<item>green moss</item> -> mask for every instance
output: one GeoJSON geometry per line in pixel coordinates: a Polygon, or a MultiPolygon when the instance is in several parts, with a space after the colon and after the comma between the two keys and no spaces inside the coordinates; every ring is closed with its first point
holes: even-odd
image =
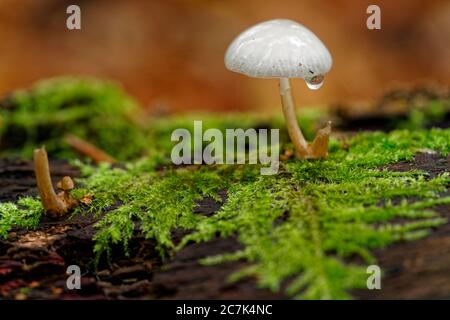
{"type": "Polygon", "coordinates": [[[8,236],[8,232],[14,227],[28,229],[32,229],[38,226],[43,212],[42,204],[39,200],[27,197],[18,200],[16,204],[8,202],[6,203],[0,203],[0,238],[5,238],[8,236]]]}
{"type": "Polygon", "coordinates": [[[443,119],[450,111],[450,100],[434,100],[430,101],[423,107],[419,108],[415,108],[411,110],[406,119],[399,121],[396,125],[396,127],[405,129],[414,130],[426,127],[427,126],[431,126],[435,123],[443,119]]]}
{"type": "Polygon", "coordinates": [[[0,145],[3,153],[16,154],[30,158],[34,148],[44,144],[53,156],[66,157],[75,157],[74,153],[68,145],[64,143],[62,137],[69,133],[74,134],[98,146],[120,160],[131,159],[143,154],[148,144],[144,129],[138,127],[130,119],[132,115],[140,112],[138,106],[130,97],[123,93],[120,87],[114,83],[87,78],[75,78],[65,77],[40,81],[29,90],[19,90],[12,93],[9,99],[12,109],[0,109],[0,145]]]}
{"type": "MultiPolygon", "coordinates": [[[[170,141],[171,132],[179,127],[192,130],[193,120],[203,119],[203,129],[247,128],[254,127],[283,128],[282,117],[271,118],[242,115],[215,116],[193,115],[149,120],[148,127],[140,129],[128,121],[127,110],[134,110],[135,104],[113,85],[93,80],[63,79],[38,85],[30,91],[17,92],[12,96],[16,110],[2,113],[5,133],[13,127],[27,131],[27,145],[19,149],[9,148],[8,152],[18,151],[29,156],[36,143],[44,141],[52,155],[71,156],[71,151],[59,141],[62,134],[71,132],[89,140],[119,159],[132,159],[122,169],[103,165],[95,168],[77,161],[84,177],[78,180],[74,196],[80,198],[88,193],[93,195],[92,204],[78,207],[76,214],[89,214],[101,217],[97,225],[94,250],[98,259],[110,257],[112,245],[123,245],[125,251],[136,231],[155,241],[157,249],[163,259],[193,242],[205,242],[217,237],[236,237],[243,246],[242,250],[204,259],[201,263],[214,264],[241,259],[248,261],[247,267],[232,275],[230,282],[250,275],[256,277],[259,285],[277,291],[289,280],[286,294],[296,298],[349,298],[349,289],[366,287],[366,265],[376,262],[371,250],[385,247],[397,241],[411,241],[425,236],[446,220],[433,211],[433,207],[450,203],[450,197],[444,196],[450,183],[449,173],[445,173],[431,179],[422,171],[392,172],[382,168],[389,164],[412,159],[416,152],[434,150],[445,156],[450,153],[450,129],[420,129],[428,122],[413,114],[405,126],[415,130],[398,130],[387,133],[360,133],[346,142],[331,140],[329,158],[317,161],[299,161],[294,159],[281,163],[279,174],[272,176],[260,176],[259,165],[226,165],[175,167],[171,165],[170,153],[174,143],[170,141]],[[219,190],[227,190],[227,201],[217,213],[209,217],[193,213],[196,202],[206,196],[218,199],[219,190]],[[172,232],[182,229],[191,231],[176,246],[172,240],[172,232]],[[52,129],[43,141],[38,132],[43,125],[52,129]],[[348,258],[356,256],[363,262],[350,264],[348,258]]],[[[25,198],[16,203],[0,203],[0,236],[6,237],[12,227],[35,228],[43,212],[38,200],[25,198]]],[[[299,116],[309,139],[324,114],[307,112],[299,116]]],[[[291,147],[286,132],[281,129],[282,150],[291,147]]],[[[441,115],[439,105],[425,116],[427,120],[441,115]]]]}
{"type": "Polygon", "coordinates": [[[421,149],[432,149],[445,154],[449,153],[450,130],[433,129],[413,131],[395,131],[388,134],[379,133],[361,134],[351,139],[346,148],[334,140],[328,159],[317,161],[289,161],[281,164],[279,175],[261,177],[258,166],[221,165],[217,166],[196,166],[155,171],[155,161],[149,158],[129,166],[127,170],[102,168],[95,170],[86,166],[89,176],[81,181],[86,187],[78,193],[91,192],[95,197],[89,211],[99,213],[112,206],[119,205],[116,209],[110,210],[98,225],[95,250],[98,255],[110,252],[111,244],[120,243],[127,244],[138,226],[147,238],[154,239],[162,256],[182,249],[187,243],[208,241],[218,236],[223,237],[236,236],[246,249],[241,251],[205,259],[204,263],[218,263],[229,260],[244,259],[250,262],[250,266],[232,276],[232,280],[245,276],[256,276],[261,286],[277,291],[285,280],[294,278],[286,293],[298,298],[348,298],[348,289],[365,286],[366,275],[364,266],[347,264],[344,257],[359,256],[368,264],[376,262],[370,250],[384,247],[396,241],[415,240],[428,234],[431,229],[446,221],[431,210],[436,205],[450,203],[450,197],[441,197],[450,182],[449,173],[443,174],[433,179],[426,179],[426,173],[415,171],[402,173],[378,169],[387,164],[409,159],[421,149]],[[205,196],[217,197],[217,191],[227,189],[228,199],[219,212],[210,217],[193,214],[193,208],[198,200],[205,196]],[[177,228],[191,231],[175,249],[171,239],[171,232],[177,228]],[[395,222],[400,217],[403,223],[395,222]]]}
{"type": "MultiPolygon", "coordinates": [[[[235,114],[231,113],[218,115],[204,114],[190,114],[154,119],[149,122],[149,127],[148,134],[150,143],[148,149],[152,159],[160,164],[167,164],[171,163],[170,156],[174,144],[171,140],[171,135],[173,131],[180,128],[184,128],[193,134],[194,126],[194,121],[201,120],[203,131],[211,128],[220,129],[223,133],[227,129],[234,129],[241,128],[245,130],[249,128],[276,128],[280,129],[280,139],[284,141],[289,141],[287,130],[284,129],[284,121],[281,115],[276,116],[247,114],[235,114]]],[[[302,109],[299,113],[298,117],[302,130],[307,138],[312,139],[317,129],[318,122],[324,122],[327,116],[325,112],[312,109],[302,109]]],[[[290,143],[286,143],[284,148],[294,148],[290,143]]]]}
{"type": "MultiPolygon", "coordinates": [[[[450,203],[450,197],[442,197],[450,181],[448,172],[430,180],[421,171],[395,172],[378,169],[388,164],[412,158],[415,153],[423,149],[432,149],[445,154],[449,153],[450,130],[433,129],[413,131],[395,131],[388,134],[374,133],[357,135],[344,145],[334,140],[329,157],[319,161],[302,161],[292,160],[282,163],[278,175],[261,177],[258,165],[223,165],[157,169],[161,155],[156,153],[152,156],[130,164],[123,169],[103,165],[96,168],[79,163],[85,177],[77,181],[84,187],[74,192],[74,196],[81,197],[87,193],[94,195],[92,204],[77,208],[80,214],[104,214],[98,224],[94,250],[98,259],[109,256],[112,245],[121,243],[126,250],[129,240],[139,229],[147,239],[154,239],[162,258],[182,249],[187,243],[208,241],[216,237],[235,236],[245,247],[240,251],[207,258],[202,262],[208,264],[240,259],[248,260],[250,266],[233,275],[230,280],[256,275],[259,285],[277,291],[287,279],[292,279],[286,293],[297,298],[348,298],[347,290],[364,286],[366,278],[364,265],[348,264],[344,258],[357,255],[368,264],[376,262],[370,250],[384,247],[396,241],[414,240],[427,235],[431,229],[446,222],[431,209],[437,205],[450,203]],[[197,201],[206,196],[218,199],[218,190],[227,190],[228,198],[218,213],[209,218],[192,212],[197,201]],[[181,229],[191,231],[176,248],[171,238],[172,231],[181,229]]],[[[36,226],[42,213],[40,203],[28,198],[16,204],[7,203],[0,206],[1,235],[5,237],[12,226],[31,228],[36,226]]]]}
{"type": "MultiPolygon", "coordinates": [[[[229,114],[218,117],[204,114],[188,115],[154,120],[147,117],[132,98],[126,95],[118,85],[112,82],[98,80],[91,78],[63,77],[38,82],[31,89],[14,91],[7,99],[12,108],[0,108],[0,155],[19,155],[26,158],[31,158],[33,149],[44,144],[52,157],[74,158],[78,155],[61,139],[68,133],[74,134],[97,146],[119,160],[133,160],[146,155],[159,154],[159,159],[152,157],[160,163],[168,163],[173,144],[170,139],[171,133],[178,128],[193,130],[193,121],[201,119],[205,130],[209,128],[223,129],[265,127],[272,128],[284,127],[282,117],[229,114]],[[142,124],[137,126],[136,121],[142,124]]],[[[300,112],[299,119],[306,136],[312,138],[317,120],[324,118],[325,113],[312,109],[307,109],[300,112]]],[[[287,139],[287,132],[281,131],[282,137],[287,139]]]]}

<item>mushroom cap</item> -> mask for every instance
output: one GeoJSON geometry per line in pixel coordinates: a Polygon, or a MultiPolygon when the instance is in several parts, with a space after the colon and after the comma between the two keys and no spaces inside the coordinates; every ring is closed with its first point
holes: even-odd
{"type": "Polygon", "coordinates": [[[68,176],[64,176],[57,184],[57,188],[62,190],[65,191],[69,191],[75,188],[74,183],[72,179],[68,176]]]}
{"type": "Polygon", "coordinates": [[[318,37],[308,29],[302,25],[294,21],[285,19],[276,19],[260,23],[242,32],[230,45],[225,55],[225,64],[228,69],[235,72],[244,74],[251,77],[266,78],[302,78],[308,81],[313,81],[315,77],[322,78],[329,71],[332,65],[332,57],[328,50],[318,37]]]}

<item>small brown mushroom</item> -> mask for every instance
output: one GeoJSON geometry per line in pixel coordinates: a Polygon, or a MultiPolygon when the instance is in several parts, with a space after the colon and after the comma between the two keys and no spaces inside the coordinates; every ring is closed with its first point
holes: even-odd
{"type": "Polygon", "coordinates": [[[72,210],[77,205],[77,201],[71,197],[70,192],[74,187],[74,183],[72,179],[66,175],[57,185],[61,192],[56,194],[52,184],[50,173],[47,153],[44,147],[34,150],[34,157],[35,173],[39,194],[46,214],[51,217],[56,218],[63,216],[72,210]]]}

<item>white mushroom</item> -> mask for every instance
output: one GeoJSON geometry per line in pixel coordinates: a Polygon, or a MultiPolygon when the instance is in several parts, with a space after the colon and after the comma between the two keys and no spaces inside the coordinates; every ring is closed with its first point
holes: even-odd
{"type": "Polygon", "coordinates": [[[280,92],[284,114],[289,135],[295,147],[297,157],[304,159],[309,158],[319,158],[327,156],[328,140],[331,130],[330,123],[318,132],[312,144],[307,143],[298,125],[295,114],[294,103],[291,91],[289,78],[303,78],[310,89],[318,89],[322,85],[325,75],[330,69],[332,65],[332,58],[328,50],[318,37],[308,29],[302,25],[293,21],[284,19],[275,19],[258,24],[243,32],[231,43],[225,55],[225,65],[229,70],[252,77],[263,78],[280,78],[280,92]]]}

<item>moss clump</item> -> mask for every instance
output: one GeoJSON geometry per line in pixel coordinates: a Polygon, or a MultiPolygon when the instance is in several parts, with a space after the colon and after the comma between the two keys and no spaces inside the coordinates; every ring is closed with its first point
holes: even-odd
{"type": "Polygon", "coordinates": [[[395,131],[388,134],[379,133],[361,134],[351,139],[345,147],[335,140],[328,159],[317,161],[291,161],[283,163],[277,176],[260,176],[258,166],[243,165],[197,166],[156,171],[152,158],[130,165],[127,170],[118,169],[82,167],[89,176],[81,181],[86,188],[78,191],[80,195],[87,192],[96,195],[88,211],[99,214],[114,205],[120,204],[118,208],[108,211],[98,225],[95,250],[98,255],[109,252],[112,244],[128,242],[138,226],[147,238],[154,239],[162,256],[171,253],[174,248],[170,233],[176,229],[192,230],[174,250],[179,250],[190,242],[207,241],[217,236],[226,237],[234,235],[246,246],[242,251],[205,259],[204,263],[218,263],[229,260],[246,259],[251,266],[234,275],[234,279],[250,275],[256,276],[261,286],[277,290],[286,279],[295,278],[286,292],[298,298],[348,298],[347,289],[365,286],[366,275],[364,266],[346,264],[343,258],[358,254],[366,263],[375,263],[370,250],[383,247],[399,240],[413,240],[427,235],[430,230],[446,221],[430,209],[437,204],[450,204],[450,197],[441,197],[450,181],[447,173],[432,179],[426,179],[426,173],[416,171],[403,173],[380,170],[383,165],[411,158],[422,149],[432,149],[447,155],[450,151],[450,130],[433,129],[416,131],[395,131]],[[193,214],[193,208],[198,200],[205,196],[218,197],[217,191],[227,189],[228,200],[217,214],[209,217],[193,214]],[[396,217],[407,221],[402,224],[391,222],[396,217]]]}
{"type": "Polygon", "coordinates": [[[65,134],[74,134],[96,145],[119,160],[125,160],[135,158],[145,153],[148,142],[144,129],[138,127],[131,119],[140,110],[135,101],[125,94],[115,83],[87,78],[75,78],[66,77],[46,80],[39,82],[30,89],[14,91],[7,99],[9,108],[0,108],[0,149],[2,153],[15,154],[30,158],[35,147],[45,144],[47,149],[51,155],[66,158],[75,156],[74,151],[62,140],[65,134]]]}
{"type": "Polygon", "coordinates": [[[450,112],[450,99],[445,99],[443,100],[433,100],[429,101],[426,105],[421,108],[415,108],[411,110],[406,119],[401,120],[395,125],[399,128],[414,130],[431,126],[436,123],[443,120],[450,112]]]}
{"type": "MultiPolygon", "coordinates": [[[[69,159],[77,156],[63,138],[67,134],[73,134],[95,145],[119,160],[123,161],[136,159],[142,156],[156,153],[160,155],[160,161],[169,161],[170,151],[173,145],[170,139],[171,132],[178,128],[192,129],[193,121],[201,118],[205,130],[209,128],[252,128],[259,127],[276,128],[283,127],[282,117],[273,118],[244,115],[223,114],[219,120],[217,116],[201,114],[178,117],[169,117],[157,120],[147,119],[135,101],[124,93],[118,85],[112,82],[98,80],[91,78],[64,77],[40,81],[30,89],[16,91],[0,102],[0,155],[19,155],[26,158],[31,158],[32,150],[44,144],[52,157],[69,159]],[[2,104],[9,107],[2,108],[2,104]]],[[[305,110],[300,115],[300,122],[308,138],[312,138],[316,122],[325,116],[323,112],[305,110]]],[[[281,131],[282,136],[287,137],[287,132],[281,131]]]]}
{"type": "Polygon", "coordinates": [[[40,220],[43,213],[43,208],[40,200],[27,197],[26,198],[22,198],[17,201],[17,204],[6,202],[8,203],[0,203],[0,238],[5,238],[8,236],[8,232],[14,227],[22,228],[27,229],[32,229],[38,226],[40,220]]]}
{"type": "MultiPolygon", "coordinates": [[[[346,263],[345,257],[357,255],[368,264],[376,262],[370,250],[384,247],[396,241],[415,240],[428,234],[431,229],[446,222],[431,209],[437,205],[450,203],[450,197],[441,197],[450,183],[448,172],[429,180],[426,173],[418,171],[400,173],[379,169],[387,164],[410,159],[420,150],[431,149],[448,156],[450,150],[450,128],[413,131],[401,130],[388,133],[366,133],[357,135],[344,144],[338,141],[332,141],[329,158],[316,161],[302,161],[292,160],[282,163],[278,175],[261,177],[258,165],[221,165],[159,168],[160,163],[165,163],[167,145],[163,147],[149,157],[127,164],[125,168],[112,168],[107,165],[96,167],[80,164],[84,177],[77,182],[84,187],[73,192],[74,197],[81,197],[87,193],[94,195],[91,205],[78,208],[78,213],[98,215],[104,214],[98,223],[94,250],[99,258],[109,255],[112,245],[121,243],[126,250],[129,241],[138,229],[146,238],[154,239],[162,257],[169,255],[191,242],[209,241],[215,237],[235,236],[244,246],[243,250],[205,259],[203,263],[209,264],[245,258],[251,265],[232,276],[232,280],[247,276],[255,276],[261,286],[277,291],[287,279],[292,279],[286,293],[297,298],[348,298],[347,290],[365,286],[366,277],[365,266],[346,263]],[[215,215],[208,217],[192,213],[196,202],[206,196],[217,198],[219,190],[227,190],[228,200],[215,215]],[[172,231],[181,229],[190,231],[176,247],[171,239],[172,231]]],[[[27,199],[15,204],[7,203],[0,206],[1,235],[5,236],[12,225],[31,229],[36,226],[42,213],[41,205],[35,200],[27,199]]]]}

